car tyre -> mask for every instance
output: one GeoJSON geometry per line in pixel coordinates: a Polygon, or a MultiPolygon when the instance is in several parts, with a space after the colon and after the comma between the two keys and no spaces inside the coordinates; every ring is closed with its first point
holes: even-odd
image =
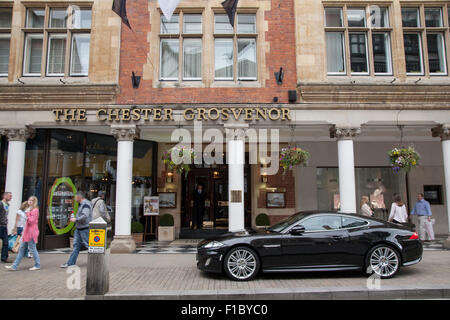
{"type": "Polygon", "coordinates": [[[400,269],[401,263],[401,258],[399,253],[396,249],[391,246],[385,244],[377,245],[370,249],[366,257],[366,272],[370,274],[374,274],[382,279],[393,278],[391,277],[395,276],[400,269]]]}
{"type": "Polygon", "coordinates": [[[258,274],[260,267],[260,260],[256,252],[252,249],[248,247],[242,246],[233,248],[225,255],[224,262],[224,269],[226,274],[231,280],[238,281],[247,281],[252,279],[258,274]]]}

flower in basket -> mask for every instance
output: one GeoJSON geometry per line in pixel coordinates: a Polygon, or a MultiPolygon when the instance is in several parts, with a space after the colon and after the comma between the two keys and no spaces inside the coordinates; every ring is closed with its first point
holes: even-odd
{"type": "Polygon", "coordinates": [[[184,172],[186,179],[190,169],[190,165],[195,158],[195,152],[190,148],[184,146],[178,147],[176,146],[164,152],[162,158],[169,171],[175,171],[180,175],[184,172]]]}
{"type": "Polygon", "coordinates": [[[295,166],[302,165],[306,165],[308,160],[310,156],[309,152],[303,149],[296,147],[292,147],[294,148],[282,148],[280,154],[280,165],[284,170],[283,169],[283,174],[285,174],[287,170],[291,170],[295,166]]]}
{"type": "Polygon", "coordinates": [[[411,168],[416,166],[419,164],[420,156],[414,148],[410,146],[411,147],[405,148],[395,148],[388,152],[390,163],[393,169],[394,173],[398,173],[401,170],[408,172],[411,168]]]}

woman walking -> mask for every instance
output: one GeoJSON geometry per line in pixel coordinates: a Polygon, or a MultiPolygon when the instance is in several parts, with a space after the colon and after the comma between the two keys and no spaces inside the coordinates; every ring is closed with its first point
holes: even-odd
{"type": "Polygon", "coordinates": [[[361,206],[361,214],[369,217],[373,216],[373,212],[369,205],[369,197],[365,196],[363,196],[362,195],[360,204],[361,206]]]}
{"type": "Polygon", "coordinates": [[[388,221],[390,222],[399,223],[406,223],[408,220],[408,216],[405,204],[402,201],[401,196],[397,194],[397,195],[394,196],[394,201],[392,204],[390,213],[388,221]]]}
{"type": "Polygon", "coordinates": [[[26,213],[27,219],[23,233],[22,242],[16,259],[12,265],[5,267],[11,270],[16,271],[25,253],[26,248],[32,252],[34,260],[34,266],[28,270],[33,271],[40,269],[40,260],[38,252],[36,247],[37,239],[39,234],[38,223],[39,212],[38,205],[38,201],[35,196],[31,196],[28,200],[28,204],[31,209],[26,213]]]}
{"type": "MultiPolygon", "coordinates": [[[[16,217],[16,222],[12,232],[12,234],[16,234],[18,236],[22,236],[25,225],[27,220],[26,213],[30,209],[31,209],[28,204],[28,201],[24,201],[17,212],[16,217]]],[[[30,258],[32,257],[28,250],[28,248],[26,248],[24,255],[30,258]]]]}

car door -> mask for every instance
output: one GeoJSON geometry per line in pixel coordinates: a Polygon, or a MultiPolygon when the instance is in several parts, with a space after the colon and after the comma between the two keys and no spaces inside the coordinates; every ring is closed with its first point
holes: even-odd
{"type": "Polygon", "coordinates": [[[282,257],[281,242],[283,235],[278,233],[272,233],[259,236],[252,240],[251,245],[256,248],[261,258],[263,267],[264,269],[269,268],[275,268],[280,266],[280,261],[282,257]]]}
{"type": "Polygon", "coordinates": [[[348,236],[347,230],[341,229],[341,218],[339,215],[325,214],[321,214],[306,218],[296,225],[301,225],[305,228],[305,232],[298,235],[294,235],[289,233],[285,234],[282,240],[283,262],[285,268],[306,268],[310,267],[314,268],[340,266],[345,262],[344,258],[348,236]]]}

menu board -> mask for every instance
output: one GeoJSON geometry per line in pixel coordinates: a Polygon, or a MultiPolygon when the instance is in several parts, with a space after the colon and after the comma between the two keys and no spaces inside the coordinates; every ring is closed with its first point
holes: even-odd
{"type": "Polygon", "coordinates": [[[73,228],[74,223],[70,221],[70,217],[73,212],[75,215],[78,209],[78,204],[75,200],[75,197],[77,190],[71,179],[66,177],[56,179],[49,193],[48,204],[48,214],[47,218],[50,229],[57,235],[65,234],[73,228]]]}
{"type": "Polygon", "coordinates": [[[157,196],[148,196],[144,197],[144,216],[159,215],[159,197],[157,196]]]}

